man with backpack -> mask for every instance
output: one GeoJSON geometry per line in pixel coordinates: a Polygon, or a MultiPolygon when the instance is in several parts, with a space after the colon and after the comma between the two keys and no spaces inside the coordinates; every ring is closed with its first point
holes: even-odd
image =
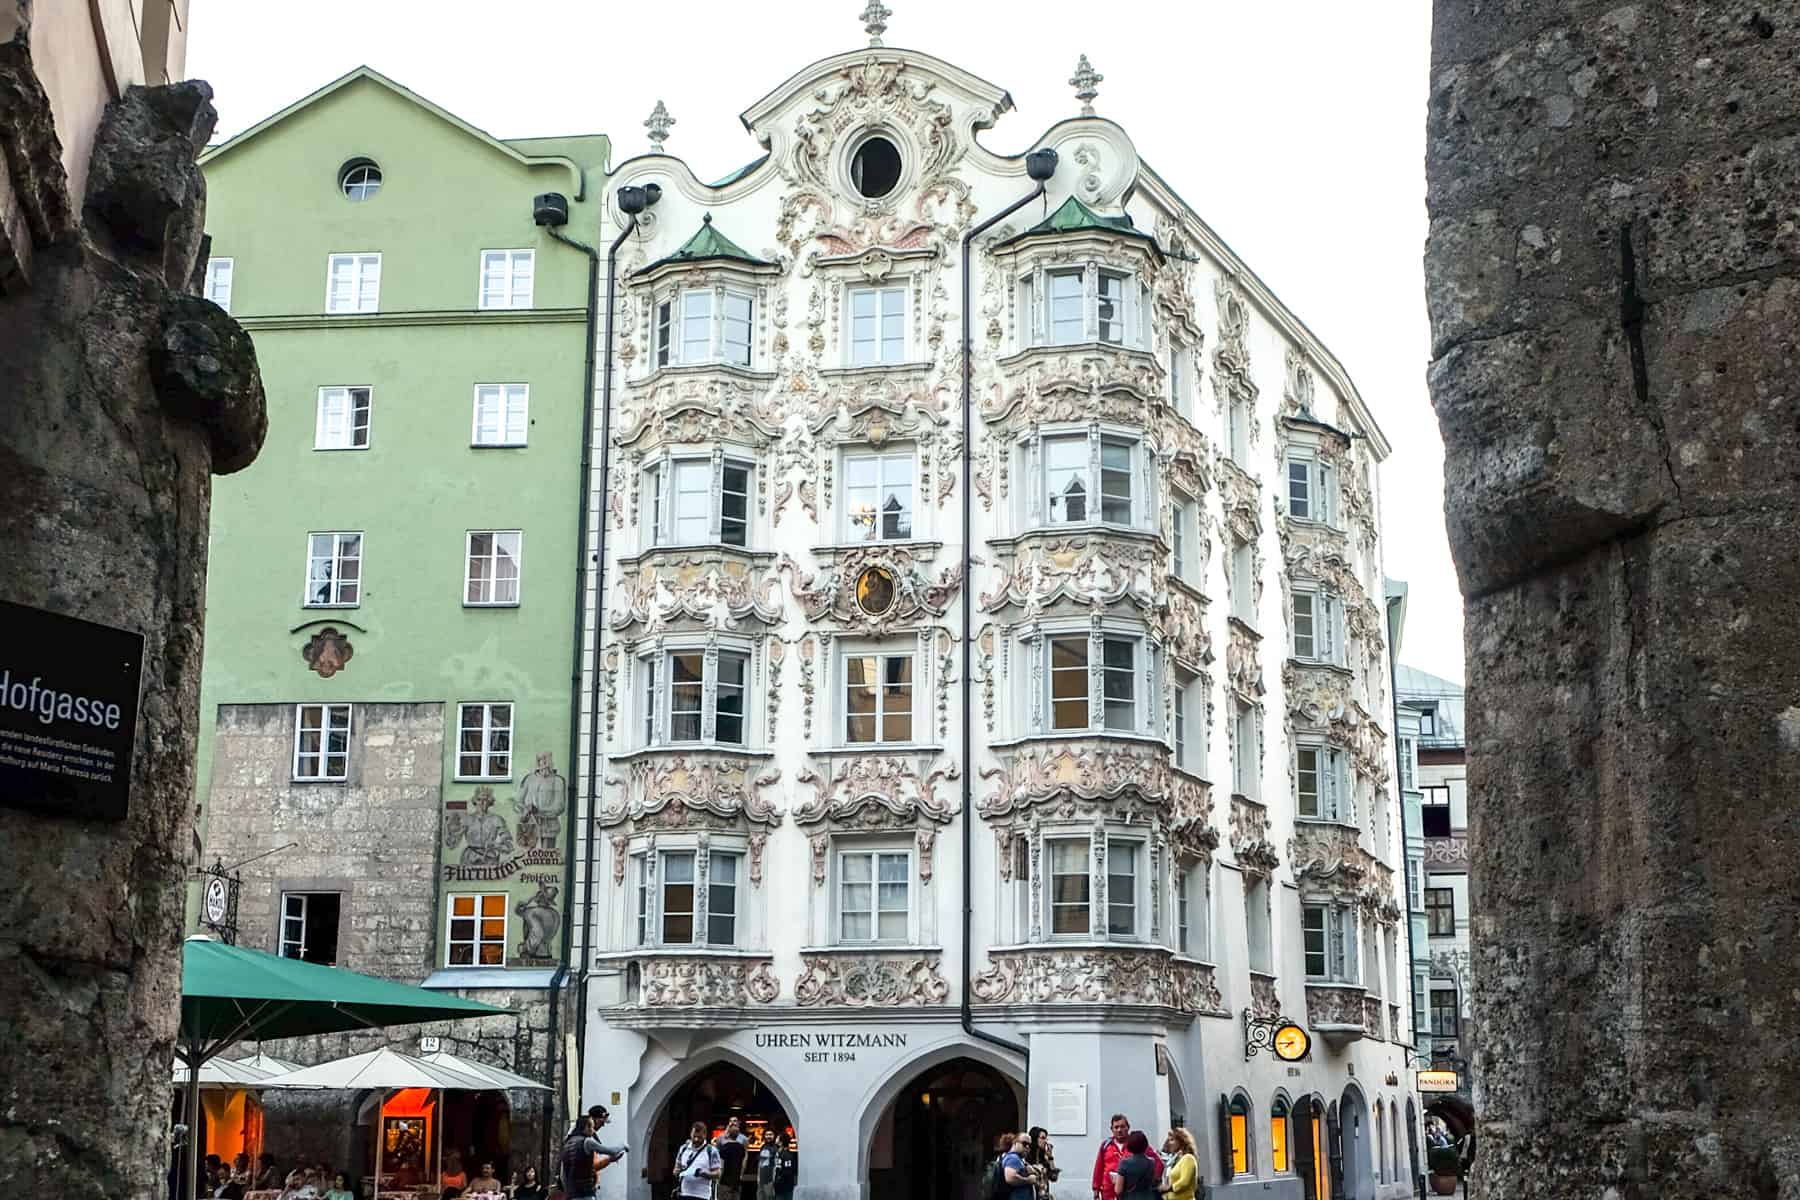
{"type": "MultiPolygon", "coordinates": [[[[602,1167],[626,1154],[627,1146],[612,1147],[602,1144],[594,1136],[597,1129],[594,1115],[582,1115],[565,1140],[561,1150],[559,1175],[562,1188],[568,1200],[586,1200],[596,1195],[599,1171],[602,1167]]],[[[598,1108],[604,1120],[605,1108],[598,1108]]]]}

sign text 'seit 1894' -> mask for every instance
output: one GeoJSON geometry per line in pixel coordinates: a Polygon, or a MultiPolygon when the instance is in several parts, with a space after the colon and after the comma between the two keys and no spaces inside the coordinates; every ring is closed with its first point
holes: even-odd
{"type": "Polygon", "coordinates": [[[6,634],[0,641],[0,805],[86,819],[117,820],[126,817],[144,648],[142,635],[16,604],[0,601],[0,623],[6,634]]]}

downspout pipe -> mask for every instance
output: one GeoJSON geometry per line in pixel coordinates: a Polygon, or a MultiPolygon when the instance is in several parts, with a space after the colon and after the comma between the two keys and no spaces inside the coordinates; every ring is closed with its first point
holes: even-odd
{"type": "MultiPolygon", "coordinates": [[[[624,242],[638,227],[638,215],[661,199],[661,188],[655,184],[621,187],[616,196],[626,219],[624,227],[608,247],[606,259],[605,325],[598,436],[600,447],[596,546],[593,561],[596,582],[594,599],[595,613],[589,701],[588,760],[585,791],[590,805],[597,805],[599,779],[601,671],[600,656],[604,627],[604,577],[607,537],[606,501],[610,479],[610,421],[613,374],[616,307],[617,253],[624,242]]],[[[595,849],[591,818],[584,858],[582,914],[583,958],[578,970],[577,1064],[584,1061],[594,894],[595,849]]],[[[588,485],[593,439],[583,436],[582,511],[591,516],[588,485]]],[[[584,518],[579,563],[584,576],[587,568],[585,539],[587,522],[584,518]]],[[[582,655],[582,635],[578,632],[575,653],[578,664],[582,655]]],[[[576,618],[579,627],[583,615],[578,611],[576,618]]],[[[571,723],[578,730],[578,718],[571,723]]]]}
{"type": "Polygon", "coordinates": [[[1041,148],[1026,156],[1027,174],[1036,184],[1035,189],[970,230],[961,240],[961,288],[962,528],[961,648],[963,712],[961,750],[962,891],[960,1021],[965,1035],[1019,1055],[1025,1064],[1026,1118],[1030,1102],[1030,1047],[974,1027],[971,998],[973,902],[973,723],[973,529],[972,474],[973,419],[972,404],[972,252],[975,239],[1011,214],[1045,194],[1046,184],[1056,169],[1058,157],[1053,149],[1041,148]]]}
{"type": "MultiPolygon", "coordinates": [[[[540,1161],[549,1161],[552,1142],[551,1126],[557,1097],[563,1090],[558,1080],[561,992],[569,973],[573,911],[572,896],[573,856],[577,823],[577,804],[567,804],[564,844],[569,855],[563,875],[562,957],[550,982],[547,1058],[545,1084],[550,1088],[543,1120],[540,1161]]],[[[584,356],[579,393],[582,398],[582,448],[576,564],[580,565],[588,517],[588,491],[585,485],[590,463],[591,434],[594,411],[592,384],[598,331],[598,278],[599,254],[593,247],[569,237],[547,219],[542,223],[548,236],[583,253],[588,258],[584,356]]],[[[578,721],[581,674],[582,620],[586,598],[586,571],[576,570],[573,613],[570,735],[567,762],[572,780],[580,746],[578,721]]]]}

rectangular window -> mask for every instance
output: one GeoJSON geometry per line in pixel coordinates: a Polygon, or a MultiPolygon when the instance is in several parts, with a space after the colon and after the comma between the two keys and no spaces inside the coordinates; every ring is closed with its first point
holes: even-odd
{"type": "Polygon", "coordinates": [[[852,288],[849,295],[851,316],[850,333],[851,366],[900,363],[905,359],[905,290],[901,288],[852,288]]]}
{"type": "MultiPolygon", "coordinates": [[[[662,659],[667,681],[666,690],[659,695],[657,687],[659,672],[656,658],[643,660],[645,683],[643,698],[646,744],[687,743],[703,741],[707,714],[707,655],[700,649],[670,651],[662,659]],[[666,706],[666,713],[656,709],[659,701],[666,706]]],[[[712,693],[713,740],[721,744],[745,745],[748,654],[724,650],[716,655],[712,693]]]]}
{"type": "Polygon", "coordinates": [[[1091,933],[1090,916],[1091,879],[1089,872],[1089,843],[1087,839],[1049,839],[1048,852],[1050,864],[1051,932],[1056,935],[1085,937],[1091,933]]]}
{"type": "Polygon", "coordinates": [[[529,387],[525,384],[491,384],[477,386],[475,390],[472,443],[477,446],[525,446],[528,440],[529,387]]]}
{"type": "Polygon", "coordinates": [[[846,539],[850,541],[902,540],[911,538],[913,533],[913,493],[915,458],[911,449],[896,453],[847,455],[844,464],[846,539]]]}
{"type": "Polygon", "coordinates": [[[1053,729],[1086,729],[1089,725],[1088,636],[1073,636],[1050,639],[1050,703],[1053,729]]]}
{"type": "Polygon", "coordinates": [[[1344,800],[1347,790],[1344,754],[1336,747],[1302,743],[1295,750],[1296,813],[1300,817],[1324,820],[1344,820],[1344,800]]]}
{"type": "Polygon", "coordinates": [[[639,853],[632,856],[632,875],[634,882],[635,901],[634,908],[635,918],[634,945],[642,946],[647,944],[649,915],[649,858],[647,853],[639,853]]]}
{"type": "Polygon", "coordinates": [[[1338,664],[1341,641],[1339,634],[1340,615],[1336,597],[1327,592],[1296,589],[1292,593],[1290,605],[1292,646],[1292,656],[1299,660],[1338,664]]]}
{"type": "Polygon", "coordinates": [[[459,705],[458,753],[456,775],[458,779],[507,779],[511,777],[510,748],[512,729],[512,705],[508,703],[467,703],[459,705]]]}
{"type": "Polygon", "coordinates": [[[234,263],[233,258],[209,258],[207,266],[205,288],[205,298],[213,302],[228,313],[231,311],[231,299],[234,263]]]}
{"type": "Polygon", "coordinates": [[[876,743],[909,743],[913,737],[913,656],[909,654],[866,655],[854,654],[844,658],[845,740],[851,744],[876,743]]]}
{"type": "Polygon", "coordinates": [[[1241,1095],[1234,1095],[1229,1102],[1227,1111],[1229,1128],[1232,1171],[1233,1176],[1250,1174],[1250,1149],[1248,1139],[1249,1105],[1241,1095]]]}
{"type": "Polygon", "coordinates": [[[662,853],[660,865],[661,907],[661,944],[693,944],[695,908],[695,853],[690,851],[662,853]]]}
{"type": "Polygon", "coordinates": [[[1173,736],[1173,751],[1175,766],[1185,769],[1189,768],[1188,753],[1188,691],[1192,683],[1178,679],[1174,693],[1173,736]]]}
{"type": "Polygon", "coordinates": [[[672,313],[674,305],[672,301],[663,301],[655,306],[654,327],[654,340],[655,362],[657,367],[664,367],[670,365],[672,349],[672,313]]]}
{"type": "Polygon", "coordinates": [[[534,250],[520,250],[486,250],[481,253],[479,303],[480,309],[527,309],[533,306],[534,250]]]}
{"type": "Polygon", "coordinates": [[[1138,638],[1106,637],[1101,640],[1102,655],[1098,663],[1090,663],[1090,639],[1087,634],[1053,637],[1047,640],[1050,728],[1054,730],[1091,728],[1089,698],[1092,688],[1097,684],[1102,695],[1103,713],[1101,728],[1126,731],[1142,731],[1137,692],[1138,638]]]}
{"type": "Polygon", "coordinates": [[[1302,910],[1303,950],[1307,978],[1355,984],[1358,980],[1357,922],[1353,909],[1329,904],[1303,904],[1302,910]]]}
{"type": "Polygon", "coordinates": [[[1098,275],[1097,304],[1097,328],[1099,341],[1121,345],[1127,338],[1127,298],[1130,282],[1129,277],[1116,272],[1100,271],[1098,275]]]}
{"type": "Polygon", "coordinates": [[[1084,283],[1082,270],[1048,272],[1047,278],[1049,293],[1049,340],[1052,345],[1067,345],[1083,341],[1085,336],[1085,318],[1083,298],[1084,283]]]}
{"type": "Polygon", "coordinates": [[[1425,837],[1452,837],[1450,789],[1447,785],[1424,786],[1421,810],[1422,832],[1425,837]]]}
{"type": "Polygon", "coordinates": [[[1404,792],[1414,790],[1416,771],[1416,746],[1415,739],[1402,737],[1399,741],[1399,768],[1401,788],[1404,792]]]}
{"type": "Polygon", "coordinates": [[[1108,909],[1108,931],[1111,936],[1137,937],[1137,888],[1141,843],[1110,838],[1107,845],[1108,909]]]}
{"type": "Polygon", "coordinates": [[[720,539],[724,544],[742,547],[747,545],[750,477],[750,468],[742,463],[726,460],[721,467],[721,486],[720,539]]]}
{"type": "Polygon", "coordinates": [[[1428,887],[1425,892],[1425,909],[1428,919],[1428,933],[1432,936],[1454,936],[1456,929],[1454,891],[1449,888],[1428,887]]]}
{"type": "Polygon", "coordinates": [[[839,913],[841,942],[904,942],[909,935],[910,899],[910,855],[904,851],[856,851],[842,853],[839,858],[839,913]]]}
{"type": "Polygon", "coordinates": [[[1102,521],[1117,524],[1132,524],[1133,518],[1134,441],[1116,438],[1102,438],[1101,443],[1100,488],[1102,521]]]}
{"type": "Polygon", "coordinates": [[[1459,1033],[1459,1016],[1456,991],[1452,988],[1432,987],[1430,991],[1431,1034],[1440,1037],[1457,1037],[1459,1033]]]}
{"type": "Polygon", "coordinates": [[[329,255],[326,309],[327,314],[369,313],[378,311],[381,257],[380,253],[350,253],[329,255]]]}
{"type": "Polygon", "coordinates": [[[708,459],[677,460],[673,465],[671,504],[675,544],[698,544],[710,540],[712,467],[708,459]]]}
{"type": "Polygon", "coordinates": [[[1310,460],[1293,458],[1287,462],[1288,492],[1288,514],[1293,520],[1314,520],[1314,505],[1312,464],[1310,460]]]}
{"type": "Polygon", "coordinates": [[[1177,344],[1172,347],[1170,356],[1169,377],[1169,400],[1171,407],[1184,416],[1190,416],[1188,404],[1189,374],[1189,350],[1185,346],[1177,344]]]}
{"type": "Polygon", "coordinates": [[[1175,500],[1171,508],[1171,573],[1178,578],[1188,582],[1189,563],[1188,559],[1190,530],[1193,520],[1193,503],[1187,499],[1175,500]]]}
{"type": "Polygon", "coordinates": [[[1049,523],[1082,523],[1088,521],[1088,438],[1084,435],[1044,439],[1043,446],[1044,478],[1046,493],[1046,512],[1049,523]]]}
{"type": "Polygon", "coordinates": [[[1292,630],[1293,656],[1298,659],[1313,660],[1316,656],[1317,643],[1316,630],[1316,597],[1311,593],[1296,591],[1292,597],[1292,630]]]}
{"type": "Polygon", "coordinates": [[[1435,704],[1417,705],[1420,716],[1420,737],[1425,738],[1436,738],[1436,726],[1437,708],[1435,704]]]}
{"type": "Polygon", "coordinates": [[[1255,629],[1256,622],[1255,573],[1254,549],[1251,543],[1242,541],[1233,541],[1230,564],[1231,573],[1230,582],[1231,615],[1245,625],[1255,629]]]}
{"type": "Polygon", "coordinates": [[[1245,888],[1245,906],[1248,966],[1250,970],[1266,974],[1273,974],[1273,953],[1271,921],[1271,890],[1267,878],[1261,878],[1245,888]]]}
{"type": "Polygon", "coordinates": [[[1307,978],[1326,978],[1329,972],[1330,958],[1328,945],[1330,920],[1328,907],[1321,905],[1305,905],[1302,909],[1304,968],[1307,978]]]}
{"type": "Polygon", "coordinates": [[[520,587],[522,531],[471,531],[466,536],[466,569],[464,603],[469,606],[514,606],[520,602],[520,587]]]}
{"type": "Polygon", "coordinates": [[[709,858],[708,891],[707,944],[719,946],[736,945],[738,881],[741,856],[733,853],[712,853],[709,858]]]}
{"type": "Polygon", "coordinates": [[[1249,445],[1252,417],[1251,405],[1247,398],[1233,392],[1229,404],[1227,417],[1228,423],[1227,436],[1230,459],[1240,467],[1246,467],[1249,461],[1249,445]]]}
{"type": "Polygon", "coordinates": [[[752,466],[739,459],[679,458],[647,468],[643,485],[648,495],[651,514],[648,533],[652,545],[697,545],[715,543],[737,546],[748,546],[749,498],[752,488],[752,466]]]}
{"type": "Polygon", "coordinates": [[[447,966],[504,966],[508,904],[508,896],[503,893],[453,894],[448,897],[447,966]]]}
{"type": "Polygon", "coordinates": [[[1178,867],[1175,873],[1175,900],[1176,934],[1175,950],[1182,955],[1189,955],[1190,927],[1189,894],[1189,870],[1178,867]]]}
{"type": "Polygon", "coordinates": [[[340,911],[341,902],[339,893],[284,893],[282,897],[282,915],[279,952],[281,956],[327,966],[337,966],[340,911]]]}
{"type": "Polygon", "coordinates": [[[1253,799],[1258,796],[1259,737],[1256,708],[1241,702],[1235,702],[1233,736],[1233,781],[1235,794],[1253,799]]]}
{"type": "Polygon", "coordinates": [[[1103,640],[1103,668],[1102,689],[1105,727],[1110,730],[1134,731],[1138,726],[1135,687],[1137,667],[1135,653],[1137,646],[1134,640],[1108,637],[1103,640]]]}
{"type": "Polygon", "coordinates": [[[309,534],[308,582],[304,605],[308,607],[355,607],[360,600],[360,570],[362,555],[362,534],[358,532],[325,532],[309,534]]]}
{"type": "Polygon", "coordinates": [[[714,313],[713,309],[714,295],[711,291],[697,290],[682,293],[682,307],[680,361],[685,364],[701,364],[712,360],[714,313]]]}
{"type": "Polygon", "coordinates": [[[296,706],[296,735],[293,776],[295,780],[336,780],[346,778],[352,709],[350,704],[302,704],[296,706]]]}
{"type": "Polygon", "coordinates": [[[315,427],[315,449],[362,449],[368,447],[371,403],[371,389],[367,387],[321,387],[319,391],[315,427]]]}
{"type": "Polygon", "coordinates": [[[1131,438],[1108,435],[1100,438],[1097,457],[1092,456],[1093,444],[1086,432],[1045,437],[1038,447],[1037,484],[1043,522],[1050,525],[1087,523],[1096,520],[1118,525],[1139,526],[1154,509],[1147,501],[1139,501],[1142,461],[1139,441],[1131,438]]]}
{"type": "Polygon", "coordinates": [[[748,295],[727,291],[724,297],[721,356],[725,362],[748,367],[751,362],[752,300],[748,295]]]}

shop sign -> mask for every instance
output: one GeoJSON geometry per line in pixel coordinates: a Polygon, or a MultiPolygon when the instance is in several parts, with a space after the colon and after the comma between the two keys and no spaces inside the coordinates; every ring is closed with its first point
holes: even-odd
{"type": "Polygon", "coordinates": [[[804,1052],[803,1061],[807,1063],[847,1063],[856,1061],[858,1049],[906,1049],[908,1034],[891,1032],[825,1031],[821,1032],[759,1032],[754,1035],[754,1046],[759,1049],[796,1049],[804,1052]]]}
{"type": "Polygon", "coordinates": [[[1458,1089],[1458,1074],[1455,1070],[1435,1069],[1422,1069],[1416,1072],[1417,1080],[1417,1091],[1421,1093],[1455,1093],[1458,1089]]]}
{"type": "Polygon", "coordinates": [[[0,622],[8,633],[0,653],[0,804],[63,816],[112,821],[126,818],[145,640],[139,634],[9,602],[0,602],[0,622]]]}

